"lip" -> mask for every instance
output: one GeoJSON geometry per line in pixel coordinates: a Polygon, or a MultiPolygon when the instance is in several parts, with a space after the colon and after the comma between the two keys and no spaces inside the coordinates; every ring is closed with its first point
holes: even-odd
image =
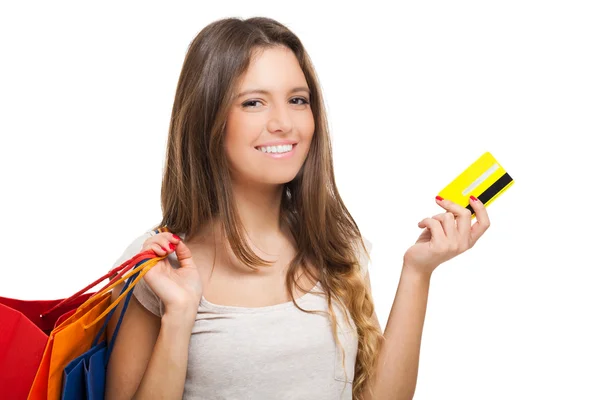
{"type": "MultiPolygon", "coordinates": [[[[265,156],[276,159],[283,159],[292,157],[295,153],[297,145],[297,143],[290,141],[286,141],[288,142],[277,142],[279,144],[269,144],[258,146],[255,149],[260,153],[265,156]],[[279,154],[275,153],[271,153],[263,152],[258,148],[261,147],[265,147],[270,145],[273,146],[278,145],[282,145],[285,144],[292,144],[292,150],[288,152],[279,154]]],[[[275,143],[276,142],[271,142],[271,143],[275,143]]]]}

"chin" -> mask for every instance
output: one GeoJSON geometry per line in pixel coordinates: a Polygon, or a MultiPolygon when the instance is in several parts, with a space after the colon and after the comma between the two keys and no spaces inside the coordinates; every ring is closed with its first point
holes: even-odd
{"type": "Polygon", "coordinates": [[[262,179],[262,183],[270,185],[283,185],[290,182],[294,179],[295,175],[294,176],[286,177],[274,177],[270,179],[266,179],[264,178],[262,179]]]}
{"type": "Polygon", "coordinates": [[[288,183],[294,179],[298,175],[298,170],[293,173],[274,173],[271,170],[270,173],[262,175],[255,180],[263,184],[270,185],[282,185],[288,183]]]}

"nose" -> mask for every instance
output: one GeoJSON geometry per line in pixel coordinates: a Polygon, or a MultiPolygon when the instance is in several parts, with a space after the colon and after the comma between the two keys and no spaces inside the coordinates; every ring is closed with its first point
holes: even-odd
{"type": "Polygon", "coordinates": [[[278,132],[282,133],[286,133],[290,131],[293,125],[292,118],[290,114],[290,110],[288,109],[287,104],[283,105],[279,104],[274,104],[271,109],[269,113],[269,118],[267,124],[267,129],[272,133],[278,132]]]}

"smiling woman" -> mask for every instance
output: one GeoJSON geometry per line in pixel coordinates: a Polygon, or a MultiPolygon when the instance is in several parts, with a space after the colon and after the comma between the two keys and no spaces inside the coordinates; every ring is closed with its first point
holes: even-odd
{"type": "Polygon", "coordinates": [[[168,257],[152,268],[136,288],[108,366],[106,397],[111,399],[150,398],[339,399],[361,399],[373,374],[377,351],[382,338],[368,283],[369,242],[364,240],[356,223],[344,205],[335,184],[331,145],[321,92],[313,66],[299,38],[283,25],[269,18],[229,19],[216,21],[203,29],[191,43],[182,69],[173,105],[162,191],[163,218],[154,231],[146,232],[134,240],[116,263],[121,263],[144,248],[168,257]],[[177,237],[158,229],[166,226],[177,237]]]}
{"type": "Polygon", "coordinates": [[[404,253],[401,280],[383,335],[374,310],[368,270],[370,247],[344,203],[335,184],[331,144],[322,96],[316,73],[299,38],[283,25],[269,18],[231,19],[216,21],[201,31],[191,44],[182,69],[173,106],[161,196],[163,217],[155,229],[136,238],[115,264],[120,264],[144,249],[166,257],[153,267],[134,289],[135,296],[126,314],[108,366],[106,396],[111,399],[150,398],[255,399],[411,399],[415,390],[420,346],[431,273],[437,266],[472,247],[490,225],[483,203],[474,198],[469,201],[478,221],[471,227],[471,211],[448,200],[437,199],[445,212],[417,223],[423,230],[416,243],[404,253]]]}

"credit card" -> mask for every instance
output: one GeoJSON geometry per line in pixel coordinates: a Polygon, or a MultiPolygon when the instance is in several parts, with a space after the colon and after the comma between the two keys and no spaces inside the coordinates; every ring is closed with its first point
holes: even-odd
{"type": "Polygon", "coordinates": [[[438,193],[442,198],[447,199],[467,208],[471,211],[472,218],[475,216],[474,211],[469,203],[469,197],[472,195],[476,197],[487,207],[514,183],[513,179],[492,155],[490,152],[486,152],[466,169],[441,191],[438,193]]]}

